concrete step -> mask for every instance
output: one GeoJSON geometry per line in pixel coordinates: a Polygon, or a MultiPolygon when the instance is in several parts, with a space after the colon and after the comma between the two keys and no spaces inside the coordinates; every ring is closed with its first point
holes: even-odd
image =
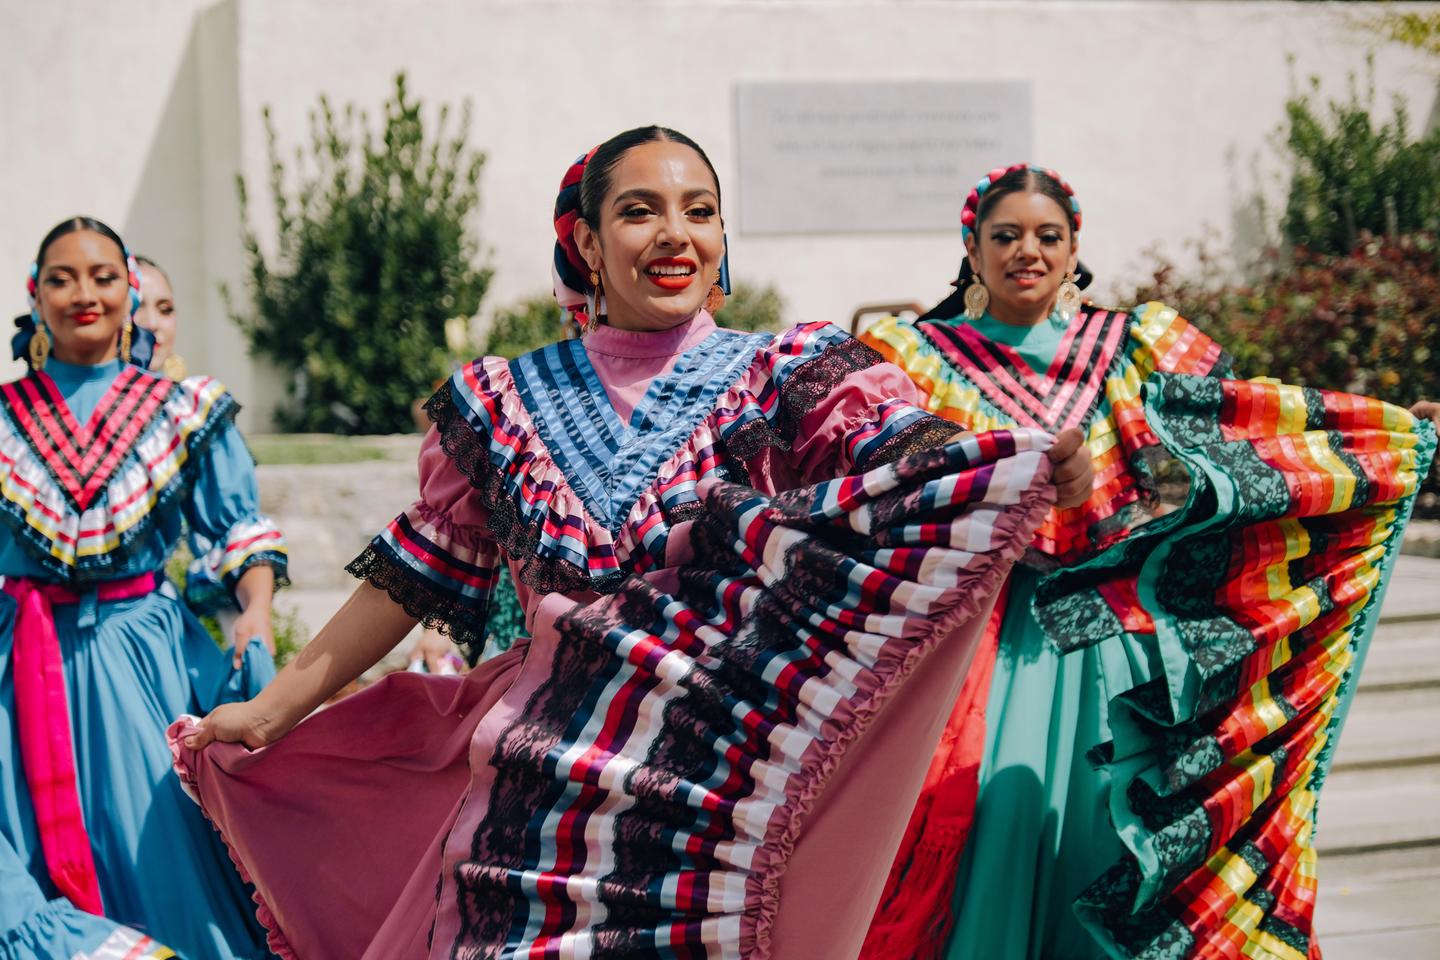
{"type": "Polygon", "coordinates": [[[1440,621],[1440,559],[1416,556],[1400,556],[1397,561],[1386,592],[1381,619],[1382,624],[1428,620],[1440,621]]]}
{"type": "Polygon", "coordinates": [[[1317,845],[1326,863],[1334,863],[1336,859],[1382,851],[1430,848],[1424,855],[1440,861],[1440,762],[1387,770],[1355,769],[1334,771],[1328,779],[1320,803],[1317,845]]]}
{"type": "Polygon", "coordinates": [[[1440,960],[1440,924],[1355,934],[1328,936],[1323,926],[1319,926],[1317,920],[1317,929],[1325,960],[1440,960]]]}
{"type": "MultiPolygon", "coordinates": [[[[1440,690],[1440,621],[1424,621],[1382,623],[1378,628],[1368,653],[1357,697],[1373,690],[1431,686],[1440,690]]],[[[1437,712],[1440,712],[1440,697],[1437,697],[1437,712]]]]}
{"type": "Polygon", "coordinates": [[[1440,687],[1365,687],[1363,680],[1344,727],[1335,760],[1335,771],[1385,768],[1401,765],[1440,761],[1440,687]]]}
{"type": "MultiPolygon", "coordinates": [[[[1327,960],[1345,954],[1331,954],[1338,942],[1389,932],[1412,932],[1418,929],[1440,929],[1440,869],[1379,877],[1350,877],[1332,861],[1322,857],[1319,869],[1319,895],[1316,910],[1316,925],[1327,960]]],[[[1364,956],[1411,956],[1376,952],[1364,956]]]]}

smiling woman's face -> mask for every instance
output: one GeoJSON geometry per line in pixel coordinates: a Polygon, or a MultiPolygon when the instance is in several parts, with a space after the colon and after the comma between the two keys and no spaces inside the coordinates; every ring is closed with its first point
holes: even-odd
{"type": "Polygon", "coordinates": [[[575,226],[575,242],[591,270],[600,271],[607,323],[620,329],[653,331],[673,328],[697,315],[717,277],[724,250],[723,228],[719,208],[718,185],[699,153],[685,145],[668,141],[653,141],[630,148],[611,171],[610,189],[598,207],[598,230],[582,219],[575,226]]]}
{"type": "Polygon", "coordinates": [[[123,252],[113,240],[91,230],[77,230],[55,239],[45,251],[38,278],[37,302],[41,317],[49,328],[55,357],[65,362],[93,365],[114,359],[117,354],[119,333],[129,313],[129,276],[123,252]]]}
{"type": "Polygon", "coordinates": [[[1059,287],[1066,274],[1076,269],[1078,250],[1068,213],[1053,199],[1040,192],[1016,191],[1000,198],[967,242],[967,252],[976,271],[990,294],[990,313],[1001,322],[1028,325],[1044,320],[1054,307],[1059,287]]]}
{"type": "Polygon", "coordinates": [[[166,275],[156,267],[146,264],[141,271],[142,304],[136,312],[134,319],[137,325],[152,332],[155,338],[155,345],[151,365],[151,369],[159,369],[164,360],[174,353],[176,325],[174,294],[166,275]]]}

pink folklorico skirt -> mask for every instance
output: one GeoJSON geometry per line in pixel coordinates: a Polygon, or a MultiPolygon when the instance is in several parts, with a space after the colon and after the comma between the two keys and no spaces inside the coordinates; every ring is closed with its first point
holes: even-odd
{"type": "Polygon", "coordinates": [[[1045,433],[1019,431],[982,434],[855,476],[767,497],[741,486],[702,481],[703,512],[681,536],[680,564],[627,579],[615,593],[582,605],[558,593],[543,599],[531,638],[458,679],[399,673],[309,718],[276,743],[252,752],[237,744],[214,744],[198,754],[179,745],[194,719],[182,719],[170,731],[178,770],[250,881],[274,951],[287,960],[669,957],[844,960],[857,954],[930,759],[1000,585],[1053,501],[1045,433]]]}

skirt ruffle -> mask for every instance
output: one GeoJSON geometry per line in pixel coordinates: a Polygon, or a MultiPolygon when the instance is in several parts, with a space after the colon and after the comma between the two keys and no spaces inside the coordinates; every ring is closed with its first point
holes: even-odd
{"type": "Polygon", "coordinates": [[[941,728],[960,685],[996,590],[1053,501],[1044,433],[983,434],[868,472],[771,497],[713,480],[701,483],[702,516],[671,534],[679,566],[627,578],[616,592],[583,606],[547,597],[531,641],[488,661],[461,681],[408,675],[388,680],[311,718],[275,744],[254,752],[219,743],[198,755],[180,746],[185,723],[171,729],[178,770],[256,884],[274,947],[283,957],[360,956],[747,957],[840,956],[856,952],[941,728]],[[815,925],[816,916],[859,919],[815,925]]]}
{"type": "Polygon", "coordinates": [[[1130,686],[1109,675],[1111,739],[1094,752],[1110,774],[1109,816],[1127,854],[1086,890],[1076,905],[1081,920],[1113,957],[1155,960],[1227,955],[1298,960],[1317,955],[1313,927],[1317,801],[1363,656],[1417,488],[1435,452],[1434,430],[1401,409],[1369,399],[1260,382],[1156,374],[1146,386],[1146,417],[1166,448],[1190,470],[1193,484],[1185,507],[1151,523],[1092,560],[1057,574],[1043,584],[1034,607],[1048,634],[1068,650],[1088,645],[1125,650],[1130,686]]]}

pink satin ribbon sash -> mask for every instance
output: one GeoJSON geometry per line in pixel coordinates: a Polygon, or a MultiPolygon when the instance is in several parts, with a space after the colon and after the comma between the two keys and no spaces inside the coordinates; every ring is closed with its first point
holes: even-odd
{"type": "MultiPolygon", "coordinates": [[[[12,659],[18,732],[23,765],[49,874],[61,893],[79,908],[97,915],[103,914],[98,877],[80,802],[62,656],[52,606],[83,603],[89,598],[62,586],[6,577],[3,589],[16,600],[17,608],[12,659]]],[[[96,587],[95,600],[102,602],[130,599],[150,593],[157,587],[153,573],[102,583],[96,587]]]]}

